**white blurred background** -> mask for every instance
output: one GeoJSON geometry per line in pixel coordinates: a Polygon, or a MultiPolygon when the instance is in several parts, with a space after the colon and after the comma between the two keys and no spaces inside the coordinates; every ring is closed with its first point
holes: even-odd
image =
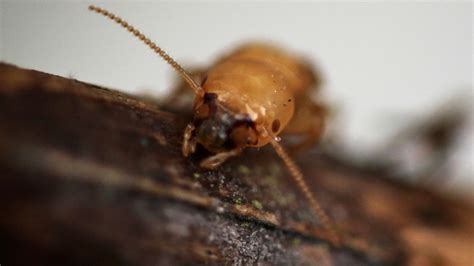
{"type": "MultiPolygon", "coordinates": [[[[311,3],[191,2],[119,3],[108,1],[94,4],[106,8],[125,19],[163,47],[179,62],[188,66],[206,66],[231,49],[248,40],[268,40],[304,56],[322,71],[325,80],[323,95],[334,107],[337,115],[332,130],[338,136],[343,152],[357,159],[366,160],[381,155],[380,150],[405,128],[422,120],[435,120],[438,115],[460,106],[466,106],[469,122],[463,126],[447,164],[451,177],[442,187],[474,197],[473,154],[472,59],[472,3],[464,2],[438,3],[337,3],[315,2],[311,3]]],[[[0,1],[0,60],[24,67],[73,78],[133,93],[152,93],[158,97],[163,96],[173,81],[170,67],[123,29],[105,18],[87,10],[88,2],[0,1]]],[[[408,154],[405,159],[399,159],[410,174],[409,158],[418,151],[401,151],[394,154],[408,154]]]]}

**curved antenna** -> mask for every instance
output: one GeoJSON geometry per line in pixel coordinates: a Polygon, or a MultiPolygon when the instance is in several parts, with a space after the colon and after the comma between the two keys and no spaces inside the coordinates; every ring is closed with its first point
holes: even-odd
{"type": "Polygon", "coordinates": [[[315,196],[310,190],[307,184],[304,179],[303,175],[301,171],[293,160],[289,156],[283,148],[277,141],[275,138],[271,137],[271,143],[279,157],[283,160],[289,171],[293,179],[303,193],[306,198],[309,202],[313,211],[319,218],[324,228],[328,231],[330,240],[337,246],[341,246],[341,239],[336,229],[336,226],[326,213],[315,196]]]}
{"type": "Polygon", "coordinates": [[[117,23],[126,29],[153,50],[168,63],[172,66],[189,85],[194,91],[198,95],[203,95],[204,91],[191,77],[181,66],[162,49],[143,34],[132,26],[128,24],[125,20],[104,9],[91,5],[87,8],[90,10],[109,18],[117,23]]]}

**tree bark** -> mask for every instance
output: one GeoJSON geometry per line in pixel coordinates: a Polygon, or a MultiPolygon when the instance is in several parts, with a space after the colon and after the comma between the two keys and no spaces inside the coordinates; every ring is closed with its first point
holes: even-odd
{"type": "Polygon", "coordinates": [[[246,150],[241,156],[231,159],[215,171],[200,170],[198,163],[207,153],[201,149],[190,158],[183,158],[180,151],[183,131],[190,116],[161,110],[152,100],[129,95],[78,81],[0,63],[0,191],[3,209],[0,221],[0,265],[174,265],[205,264],[334,265],[473,265],[474,213],[471,206],[384,178],[383,172],[363,170],[337,162],[314,150],[305,152],[296,157],[312,190],[317,196],[344,236],[343,247],[333,246],[301,193],[292,182],[286,169],[270,147],[246,150]]]}

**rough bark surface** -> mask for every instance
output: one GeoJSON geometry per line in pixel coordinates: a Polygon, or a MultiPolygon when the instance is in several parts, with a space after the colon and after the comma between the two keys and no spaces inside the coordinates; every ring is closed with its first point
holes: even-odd
{"type": "Polygon", "coordinates": [[[308,151],[295,158],[302,169],[309,184],[344,235],[343,247],[333,247],[304,198],[288,176],[286,169],[270,147],[257,150],[248,149],[240,156],[229,161],[214,172],[198,168],[198,162],[207,154],[201,150],[189,159],[183,158],[180,151],[183,130],[190,117],[185,115],[163,111],[151,101],[77,81],[0,63],[0,193],[2,200],[2,217],[0,221],[0,265],[179,265],[200,264],[329,265],[473,265],[474,213],[471,206],[384,179],[381,172],[366,171],[338,163],[315,151],[308,151]]]}

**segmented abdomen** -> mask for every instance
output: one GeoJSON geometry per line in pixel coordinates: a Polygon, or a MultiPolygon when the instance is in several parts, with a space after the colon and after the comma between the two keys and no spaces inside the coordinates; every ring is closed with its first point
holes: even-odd
{"type": "MultiPolygon", "coordinates": [[[[235,113],[247,114],[259,125],[263,125],[268,131],[276,135],[282,131],[293,116],[295,103],[295,96],[301,93],[313,83],[311,71],[297,59],[271,46],[258,44],[245,46],[221,60],[208,72],[207,79],[203,86],[206,92],[216,93],[223,104],[235,113]]],[[[263,145],[267,143],[258,143],[263,145]]]]}

